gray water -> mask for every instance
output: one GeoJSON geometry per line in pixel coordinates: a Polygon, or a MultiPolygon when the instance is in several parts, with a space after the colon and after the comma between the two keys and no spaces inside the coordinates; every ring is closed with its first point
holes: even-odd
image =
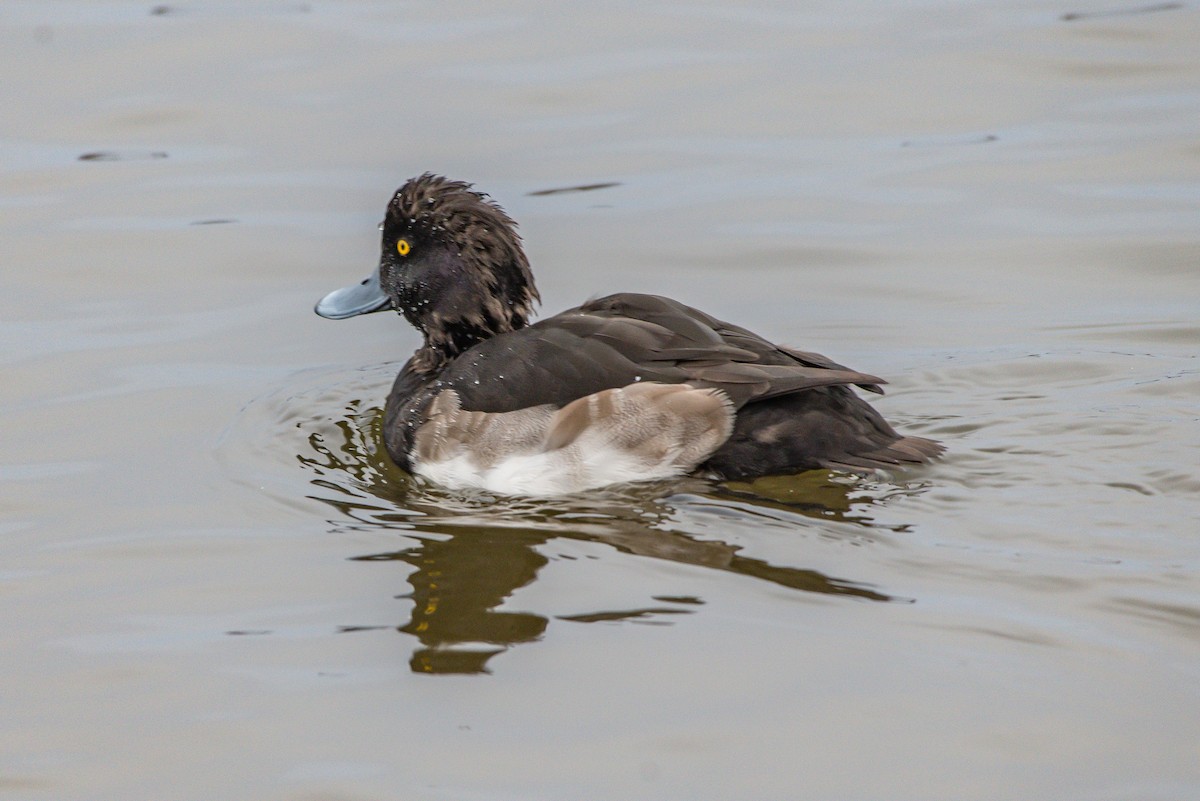
{"type": "Polygon", "coordinates": [[[440,799],[1194,799],[1200,796],[1200,127],[1200,13],[1193,3],[600,3],[596,4],[291,2],[4,2],[0,7],[0,332],[3,487],[0,521],[0,799],[440,799]],[[443,492],[400,473],[378,453],[378,407],[418,335],[392,314],[332,324],[310,313],[314,300],[373,267],[383,205],[400,182],[427,169],[476,182],[520,221],[548,314],[613,290],[657,292],[891,381],[878,406],[900,430],[944,440],[949,456],[930,468],[868,480],[817,472],[740,485],[678,480],[537,501],[443,492]]]}

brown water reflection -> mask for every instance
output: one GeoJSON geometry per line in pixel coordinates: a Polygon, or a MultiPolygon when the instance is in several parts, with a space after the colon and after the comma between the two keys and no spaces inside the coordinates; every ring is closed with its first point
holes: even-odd
{"type": "MultiPolygon", "coordinates": [[[[862,509],[872,501],[853,496],[855,483],[839,483],[824,471],[723,486],[693,479],[619,487],[561,499],[510,498],[482,493],[450,493],[400,471],[383,454],[379,432],[381,411],[355,399],[346,406],[346,416],[307,434],[306,447],[295,459],[314,475],[310,482],[325,492],[309,496],[338,510],[333,531],[358,531],[367,528],[395,529],[415,544],[393,551],[355,555],[355,561],[404,563],[414,569],[406,576],[411,589],[395,597],[412,600],[411,617],[394,628],[419,640],[409,663],[414,672],[456,674],[486,673],[488,659],[514,646],[535,641],[544,636],[550,619],[534,613],[497,610],[515,591],[534,582],[548,559],[539,549],[557,538],[599,543],[628,554],[733,573],[797,591],[877,601],[901,600],[860,583],[797,566],[774,563],[740,554],[741,547],[718,537],[680,530],[675,516],[682,507],[715,507],[728,521],[729,531],[762,524],[764,514],[802,526],[805,520],[872,526],[862,509]]],[[[664,622],[672,615],[695,613],[702,599],[660,597],[661,606],[647,607],[641,600],[624,609],[601,609],[557,618],[569,622],[664,622]]],[[[347,627],[346,632],[380,627],[347,627]]]]}
{"type": "Polygon", "coordinates": [[[445,540],[419,537],[420,545],[394,552],[354,557],[363,561],[401,561],[417,569],[407,578],[413,592],[405,596],[414,601],[410,620],[397,630],[415,636],[421,645],[413,654],[409,664],[415,672],[440,673],[485,673],[487,660],[509,647],[541,638],[549,621],[538,614],[495,610],[513,591],[532,582],[548,560],[534,549],[549,538],[534,531],[505,531],[480,527],[467,529],[445,540]]]}

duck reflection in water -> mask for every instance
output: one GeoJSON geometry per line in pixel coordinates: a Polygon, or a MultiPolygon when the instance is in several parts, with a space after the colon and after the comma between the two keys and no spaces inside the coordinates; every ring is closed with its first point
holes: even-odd
{"type": "MultiPolygon", "coordinates": [[[[339,509],[338,529],[392,528],[417,544],[399,550],[352,557],[363,562],[397,561],[414,568],[407,578],[412,590],[397,597],[413,601],[410,620],[395,628],[419,640],[409,663],[414,672],[449,674],[487,673],[489,659],[511,647],[543,638],[550,619],[534,613],[497,610],[515,591],[532,583],[549,560],[542,547],[556,539],[601,543],[624,553],[730,572],[794,590],[874,601],[901,601],[864,585],[798,567],[778,565],[739,554],[739,546],[666,528],[679,507],[714,507],[732,516],[731,525],[756,526],[757,520],[831,520],[872,527],[860,511],[865,500],[849,497],[855,487],[830,481],[830,474],[815,471],[766,484],[722,486],[695,479],[595,491],[575,499],[543,500],[452,494],[408,477],[378,451],[379,409],[360,410],[355,402],[333,429],[309,435],[310,450],[296,458],[314,474],[313,484],[325,491],[313,497],[339,509]]],[[[655,604],[556,617],[566,622],[628,621],[660,624],[667,616],[694,613],[703,602],[699,598],[655,596],[655,604]]]]}

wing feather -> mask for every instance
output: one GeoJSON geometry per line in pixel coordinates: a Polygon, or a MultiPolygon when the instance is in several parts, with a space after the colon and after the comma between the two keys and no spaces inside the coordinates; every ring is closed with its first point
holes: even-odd
{"type": "Polygon", "coordinates": [[[641,381],[693,384],[725,391],[738,409],[751,402],[826,386],[854,385],[877,390],[883,379],[846,368],[821,355],[780,347],[744,329],[727,324],[678,302],[652,295],[622,294],[602,298],[520,330],[503,334],[482,342],[460,357],[439,377],[438,387],[456,389],[465,409],[492,412],[549,404],[561,407],[580,397],[641,381]]]}

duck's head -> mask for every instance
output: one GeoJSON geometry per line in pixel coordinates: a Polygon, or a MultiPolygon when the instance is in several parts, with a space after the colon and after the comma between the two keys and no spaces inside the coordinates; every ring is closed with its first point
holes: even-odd
{"type": "Polygon", "coordinates": [[[494,202],[465,183],[426,173],[405,183],[389,202],[382,226],[381,259],[374,273],[362,282],[327,294],[315,307],[316,314],[335,320],[392,308],[403,314],[426,338],[413,360],[413,368],[421,372],[433,371],[465,349],[496,334],[524,327],[539,296],[513,220],[494,202]]]}

